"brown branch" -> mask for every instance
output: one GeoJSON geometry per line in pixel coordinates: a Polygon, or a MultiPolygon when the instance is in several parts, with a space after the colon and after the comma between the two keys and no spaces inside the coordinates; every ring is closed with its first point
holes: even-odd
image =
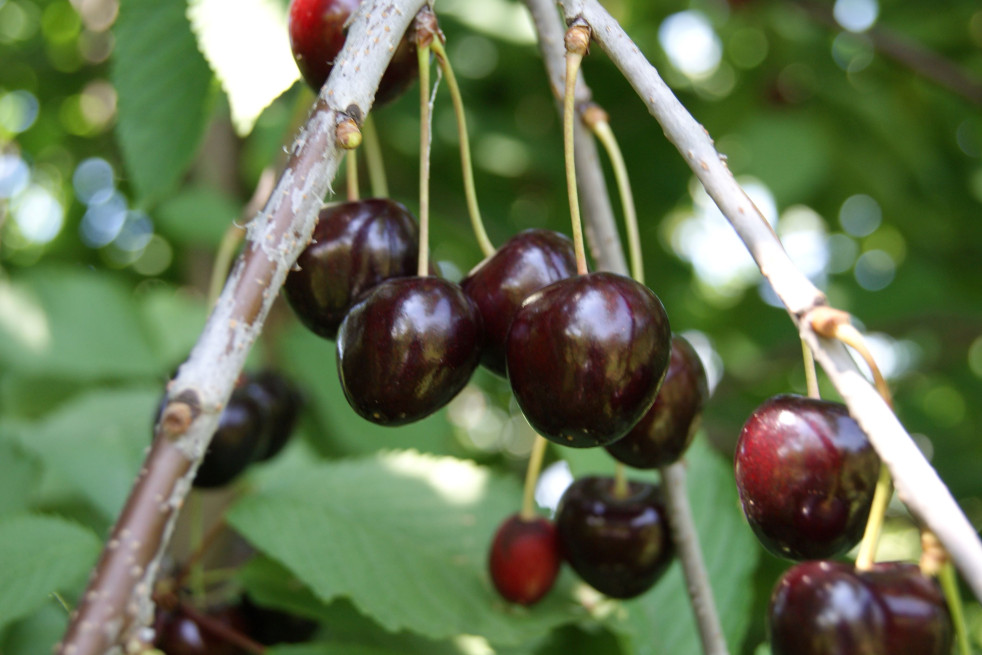
{"type": "Polygon", "coordinates": [[[147,629],[155,613],[150,593],[178,513],[190,488],[191,482],[247,355],[290,268],[311,237],[317,213],[337,171],[342,153],[336,142],[335,129],[346,118],[362,119],[370,110],[377,85],[399,39],[425,0],[378,0],[364,3],[349,29],[347,41],[304,126],[297,135],[285,169],[263,211],[249,224],[247,246],[236,264],[193,351],[168,387],[169,403],[155,431],[155,439],[140,474],[96,566],[77,610],[73,612],[65,635],[56,652],[62,655],[96,655],[102,653],[138,652],[153,636],[147,629]]]}

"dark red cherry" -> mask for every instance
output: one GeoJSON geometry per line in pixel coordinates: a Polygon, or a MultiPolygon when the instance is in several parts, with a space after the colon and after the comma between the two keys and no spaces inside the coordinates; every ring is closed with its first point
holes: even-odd
{"type": "Polygon", "coordinates": [[[315,633],[318,627],[317,622],[286,612],[265,607],[255,603],[245,594],[241,599],[238,608],[248,629],[250,638],[263,645],[270,646],[278,644],[291,644],[307,642],[315,633]]]}
{"type": "MultiPolygon", "coordinates": [[[[298,67],[305,80],[315,91],[319,91],[327,79],[344,44],[346,36],[345,26],[351,15],[360,6],[360,0],[292,0],[289,8],[288,25],[291,48],[298,67]]],[[[381,105],[399,96],[418,75],[418,66],[415,44],[405,35],[400,41],[382,78],[376,94],[375,105],[381,105]]]]}
{"type": "Polygon", "coordinates": [[[234,390],[220,417],[218,426],[212,438],[194,479],[193,486],[197,488],[214,488],[223,486],[229,483],[243,471],[254,459],[264,441],[265,415],[257,402],[246,394],[240,386],[234,390]]]}
{"type": "Polygon", "coordinates": [[[624,436],[651,407],[668,366],[671,344],[669,320],[658,297],[650,289],[629,278],[603,271],[560,280],[527,297],[511,322],[506,349],[508,378],[519,406],[534,429],[555,443],[575,447],[604,446],[624,436]]]}
{"type": "Polygon", "coordinates": [[[288,442],[292,434],[303,404],[303,399],[298,389],[287,379],[275,371],[266,370],[249,376],[242,386],[242,393],[253,399],[262,411],[265,436],[254,457],[254,461],[265,461],[276,455],[288,442]]]}
{"type": "Polygon", "coordinates": [[[826,561],[809,561],[795,565],[781,577],[772,594],[768,618],[772,655],[950,655],[953,630],[949,613],[938,585],[920,572],[916,565],[897,562],[876,564],[869,571],[856,571],[851,564],[826,561]]]}
{"type": "Polygon", "coordinates": [[[879,472],[880,461],[866,436],[842,404],[794,395],[781,395],[769,399],[754,412],[744,426],[737,444],[735,463],[736,482],[744,511],[753,530],[764,546],[776,555],[791,559],[820,559],[841,555],[857,544],[863,533],[879,472]]]}
{"type": "Polygon", "coordinates": [[[405,207],[389,199],[370,199],[330,205],[321,210],[310,243],[297,260],[295,269],[287,277],[283,288],[286,299],[304,325],[320,336],[331,339],[336,337],[338,327],[349,309],[363,294],[385,279],[416,274],[417,268],[419,232],[417,222],[405,207]]]}
{"type": "Polygon", "coordinates": [[[383,425],[401,425],[421,419],[444,406],[465,386],[478,364],[483,340],[483,328],[479,311],[457,284],[433,276],[390,279],[380,284],[352,308],[342,323],[337,336],[337,361],[342,388],[348,401],[360,416],[383,425]]]}
{"type": "MultiPolygon", "coordinates": [[[[194,619],[178,611],[159,610],[155,620],[155,635],[154,646],[168,655],[244,655],[245,651],[209,630],[194,619]]],[[[206,616],[237,632],[244,633],[246,626],[239,615],[227,608],[210,611],[206,616]]]]}
{"type": "Polygon", "coordinates": [[[506,519],[499,527],[493,539],[489,554],[489,570],[492,582],[500,595],[508,601],[527,606],[537,603],[552,589],[559,572],[561,557],[555,527],[548,519],[540,517],[526,520],[517,513],[506,519]]]}
{"type": "Polygon", "coordinates": [[[615,598],[630,598],[638,596],[652,587],[670,564],[674,551],[660,489],[650,484],[629,480],[627,492],[620,496],[615,490],[615,480],[610,477],[583,477],[573,482],[563,495],[558,506],[555,521],[561,549],[566,560],[584,581],[602,593],[615,598]]]}
{"type": "Polygon", "coordinates": [[[512,237],[493,254],[475,267],[461,283],[463,290],[479,307],[484,321],[486,340],[481,362],[485,367],[501,376],[506,376],[505,345],[510,324],[521,303],[533,292],[552,283],[576,275],[576,263],[572,241],[564,235],[552,231],[536,229],[522,232],[512,237]]]}
{"type": "Polygon", "coordinates": [[[609,453],[616,459],[630,466],[641,469],[649,469],[665,466],[678,460],[690,444],[698,426],[700,414],[709,394],[705,370],[699,356],[689,342],[679,335],[673,335],[670,361],[667,373],[651,408],[627,435],[606,447],[609,453]]]}

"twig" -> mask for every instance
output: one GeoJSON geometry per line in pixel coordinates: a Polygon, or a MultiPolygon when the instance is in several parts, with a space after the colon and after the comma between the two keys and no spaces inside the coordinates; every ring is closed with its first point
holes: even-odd
{"type": "MultiPolygon", "coordinates": [[[[684,464],[678,463],[661,469],[674,540],[682,565],[692,606],[704,651],[708,655],[724,655],[728,653],[688,500],[684,464]]],[[[603,177],[593,141],[587,129],[577,121],[578,132],[585,138],[576,141],[576,165],[579,184],[583,187],[584,209],[587,225],[593,228],[592,233],[606,235],[596,244],[595,257],[600,267],[627,276],[628,268],[616,229],[605,186],[592,186],[597,177],[603,185],[603,177]],[[604,212],[588,211],[589,200],[608,203],[604,212]],[[581,158],[580,153],[589,146],[590,156],[581,158]]],[[[564,31],[554,4],[551,0],[525,0],[536,27],[542,57],[547,67],[554,95],[560,99],[559,89],[565,76],[564,31]]],[[[580,75],[578,82],[578,104],[584,107],[591,95],[580,75]]]]}
{"type": "Polygon", "coordinates": [[[595,39],[632,86],[746,245],[761,271],[788,310],[800,333],[812,349],[818,362],[822,366],[893,476],[899,497],[913,514],[937,535],[951,555],[954,563],[977,597],[982,601],[982,542],[940,478],[924,457],[892,411],[861,373],[842,345],[816,336],[806,315],[814,308],[826,304],[825,297],[793,264],[770,227],[725,166],[706,131],[685,109],[618,23],[594,0],[561,0],[567,19],[582,18],[592,27],[595,39]]]}
{"type": "Polygon", "coordinates": [[[65,634],[56,652],[62,655],[93,655],[137,650],[149,640],[148,627],[155,613],[150,593],[178,513],[246,357],[289,270],[311,237],[317,212],[335,176],[343,152],[335,142],[335,130],[340,121],[349,117],[359,121],[369,112],[376,87],[401,35],[426,0],[376,0],[364,3],[350,27],[344,47],[304,126],[299,131],[284,171],[262,213],[249,224],[246,248],[239,258],[194,349],[168,388],[169,402],[156,428],[153,445],[65,634]]]}

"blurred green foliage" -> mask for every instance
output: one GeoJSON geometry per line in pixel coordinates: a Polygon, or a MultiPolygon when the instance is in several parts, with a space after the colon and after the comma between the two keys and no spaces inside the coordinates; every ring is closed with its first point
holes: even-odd
{"type": "MultiPolygon", "coordinates": [[[[24,538],[42,541],[51,529],[85,542],[106,530],[135,473],[148,435],[155,395],[191,347],[207,313],[205,295],[218,240],[240,216],[265,167],[281,168],[284,152],[314,96],[298,83],[273,100],[246,135],[232,129],[227,83],[196,48],[184,0],[0,0],[0,530],[27,524],[24,538]]],[[[835,11],[876,9],[872,31],[849,32],[836,25],[831,3],[702,0],[651,2],[610,1],[606,4],[725,153],[729,167],[774,221],[791,254],[838,306],[851,312],[870,335],[893,388],[897,411],[976,526],[982,526],[982,165],[982,11],[975,0],[949,0],[943,9],[921,2],[839,0],[835,11]],[[673,37],[710,64],[673,59],[673,37]],[[962,94],[937,83],[948,69],[959,71],[962,94]],[[885,49],[883,36],[891,36],[904,62],[885,49]]],[[[583,65],[596,101],[608,111],[630,169],[644,245],[646,279],[670,312],[673,328],[691,335],[718,381],[703,420],[705,439],[729,458],[744,418],[772,393],[805,390],[798,337],[723,222],[693,185],[692,175],[624,80],[597,47],[583,65]]],[[[466,102],[481,208],[493,243],[531,226],[569,232],[559,122],[521,5],[514,0],[441,0],[436,6],[466,102]]],[[[304,441],[287,454],[308,467],[399,448],[475,460],[497,476],[520,476],[528,437],[503,382],[481,373],[461,401],[423,424],[394,432],[366,426],[340,400],[330,345],[299,330],[288,309],[277,303],[252,363],[277,365],[304,386],[311,402],[303,419],[304,441]]],[[[481,259],[466,217],[451,101],[442,87],[435,106],[432,170],[433,251],[445,274],[460,277],[481,259]]],[[[393,196],[413,209],[417,204],[418,98],[412,93],[375,113],[393,196]]],[[[0,618],[0,653],[35,653],[56,639],[66,620],[53,600],[40,610],[36,587],[15,616],[0,618]]],[[[748,637],[732,651],[753,653],[765,638],[763,612],[772,583],[787,564],[757,552],[733,556],[751,566],[754,597],[720,612],[739,611],[748,637]]],[[[370,652],[436,652],[424,635],[392,635],[339,600],[316,611],[356,627],[342,636],[370,652]]],[[[541,636],[522,652],[575,652],[573,646],[636,649],[628,628],[582,621],[541,636]]],[[[82,553],[42,582],[73,600],[78,596],[82,553]]],[[[891,529],[895,556],[917,556],[908,540],[912,529],[898,506],[891,529]]],[[[974,602],[967,608],[975,640],[982,645],[982,610],[974,602]]],[[[247,588],[267,591],[268,575],[241,576],[247,588]]]]}

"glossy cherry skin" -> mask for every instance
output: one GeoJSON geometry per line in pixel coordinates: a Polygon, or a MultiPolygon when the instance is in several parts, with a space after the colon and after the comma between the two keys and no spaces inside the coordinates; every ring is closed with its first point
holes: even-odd
{"type": "MultiPolygon", "coordinates": [[[[305,80],[315,92],[319,92],[333,68],[334,63],[344,44],[346,36],[345,24],[360,5],[360,0],[292,0],[289,8],[288,26],[291,48],[298,67],[305,80]]],[[[399,96],[418,75],[418,66],[415,44],[404,36],[400,41],[390,63],[383,76],[376,94],[375,105],[381,105],[399,96]]]]}
{"type": "MultiPolygon", "coordinates": [[[[245,651],[217,635],[209,631],[192,618],[180,612],[159,610],[155,620],[155,635],[154,646],[168,655],[244,655],[245,651]]],[[[244,634],[247,627],[240,616],[231,608],[222,608],[208,613],[208,617],[223,624],[236,631],[244,634]]]]}
{"type": "Polygon", "coordinates": [[[651,408],[627,435],[606,447],[607,451],[616,459],[634,468],[649,469],[665,466],[677,461],[689,446],[697,429],[702,409],[709,395],[708,384],[704,367],[698,355],[689,342],[679,335],[673,335],[671,353],[668,371],[651,408]]]}
{"type": "Polygon", "coordinates": [[[242,388],[242,393],[254,400],[263,413],[264,438],[254,457],[254,461],[265,461],[278,454],[287,443],[292,435],[303,404],[303,398],[298,389],[288,380],[277,372],[270,370],[265,370],[248,377],[242,388]]]}
{"type": "Polygon", "coordinates": [[[483,327],[478,309],[456,284],[434,276],[390,279],[377,286],[360,302],[353,306],[339,329],[336,348],[339,374],[345,396],[357,413],[368,420],[384,425],[401,425],[421,419],[444,406],[465,386],[478,364],[483,340],[483,327]]]}
{"type": "Polygon", "coordinates": [[[197,488],[215,488],[227,485],[239,475],[251,463],[264,444],[266,424],[264,411],[255,400],[244,393],[242,387],[237,387],[233,392],[220,417],[218,426],[212,438],[194,479],[193,486],[197,488]]]}
{"type": "Polygon", "coordinates": [[[795,560],[828,558],[843,554],[854,546],[862,536],[879,473],[879,459],[866,436],[842,404],[794,395],[781,395],[769,399],[754,412],[745,424],[738,441],[735,459],[736,480],[741,502],[749,523],[762,544],[775,555],[795,560]]]}
{"type": "Polygon", "coordinates": [[[668,318],[660,301],[651,290],[629,278],[603,271],[563,279],[539,290],[525,300],[510,324],[506,350],[508,378],[519,406],[534,429],[552,442],[573,447],[604,446],[624,436],[651,407],[667,369],[671,347],[671,333],[668,318]]]}
{"type": "Polygon", "coordinates": [[[489,553],[489,570],[491,579],[498,593],[508,601],[530,607],[543,598],[552,588],[558,575],[562,560],[555,528],[550,520],[540,517],[526,520],[517,513],[506,519],[497,529],[489,553]]]}
{"type": "Polygon", "coordinates": [[[935,582],[921,573],[916,565],[908,563],[877,563],[869,571],[856,571],[851,564],[827,561],[810,561],[795,565],[781,577],[772,594],[768,617],[768,627],[773,655],[950,655],[953,636],[951,619],[941,591],[935,582]]]}
{"type": "Polygon", "coordinates": [[[565,559],[586,583],[610,597],[625,599],[635,597],[649,590],[666,570],[672,559],[674,551],[660,489],[652,485],[634,481],[629,481],[627,494],[621,498],[614,492],[614,478],[594,476],[577,479],[565,492],[559,503],[555,519],[560,545],[565,559]]]}
{"type": "Polygon", "coordinates": [[[326,206],[319,214],[311,242],[298,258],[294,269],[288,275],[283,287],[286,299],[304,325],[320,336],[329,339],[336,337],[338,327],[352,304],[369,290],[387,278],[415,275],[417,269],[419,230],[415,219],[403,205],[388,199],[369,199],[326,206]]]}
{"type": "Polygon", "coordinates": [[[506,375],[505,347],[509,328],[515,314],[524,300],[532,293],[556,281],[576,275],[576,263],[572,241],[564,235],[549,230],[534,229],[524,231],[512,237],[493,254],[475,267],[461,283],[463,290],[479,307],[484,321],[486,340],[481,362],[486,368],[502,377],[506,375]]]}

